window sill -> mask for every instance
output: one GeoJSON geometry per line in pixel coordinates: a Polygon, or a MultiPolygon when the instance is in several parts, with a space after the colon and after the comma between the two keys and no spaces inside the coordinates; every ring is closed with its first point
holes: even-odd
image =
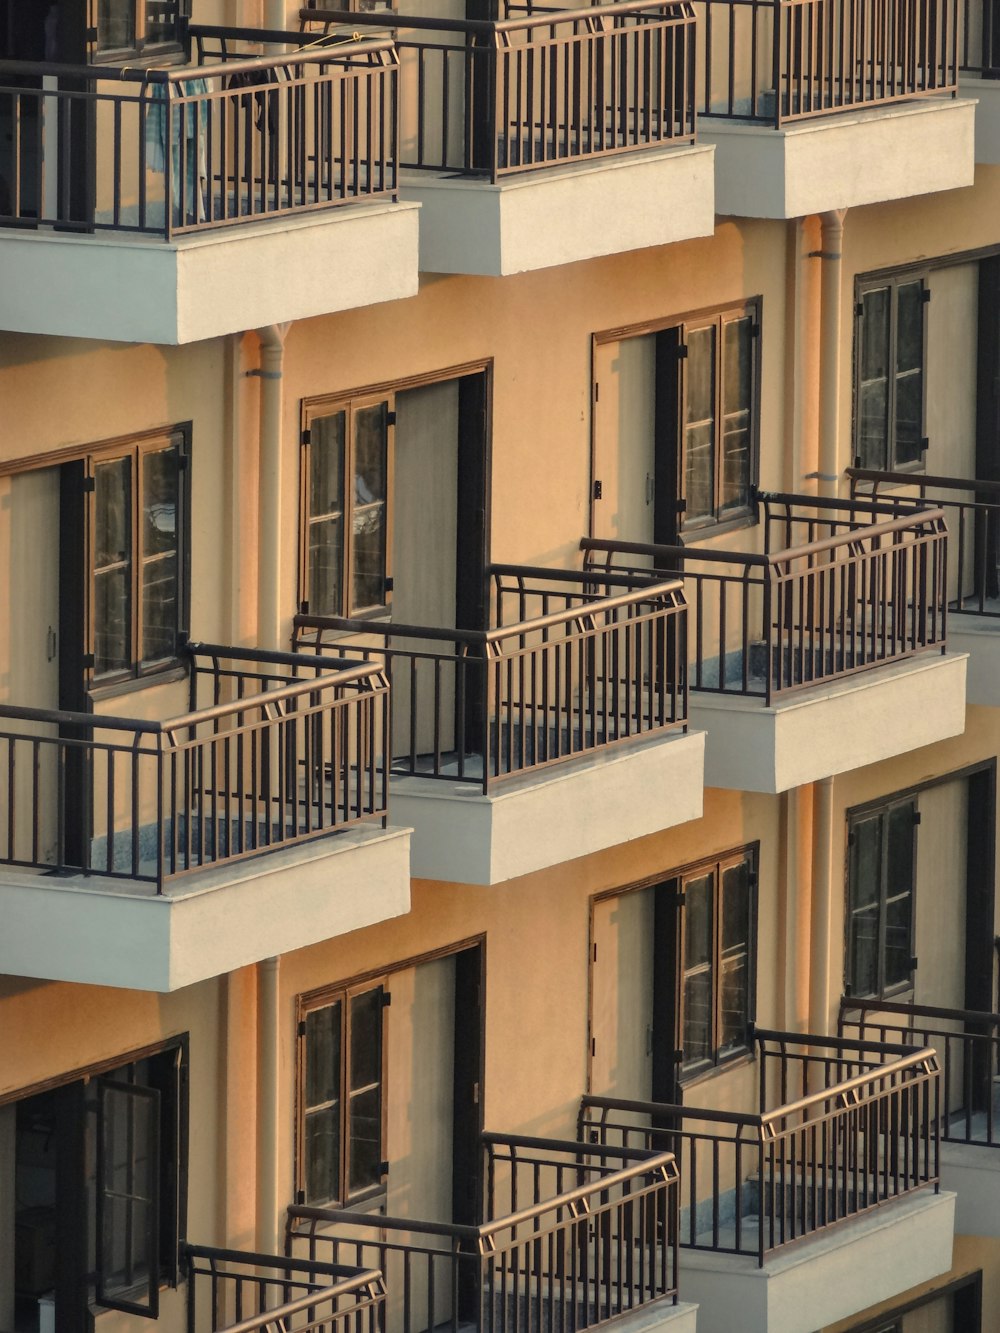
{"type": "Polygon", "coordinates": [[[685,1092],[689,1089],[700,1085],[710,1080],[729,1073],[734,1070],[756,1063],[756,1058],[752,1050],[748,1048],[728,1057],[722,1062],[709,1065],[680,1078],[680,1087],[682,1099],[685,1092]]]}
{"type": "Polygon", "coordinates": [[[681,545],[688,547],[704,541],[713,539],[731,532],[758,525],[759,519],[754,512],[744,512],[727,520],[681,531],[678,539],[681,545]]]}
{"type": "Polygon", "coordinates": [[[157,669],[138,676],[133,676],[94,686],[87,692],[89,700],[93,703],[98,703],[121,696],[126,696],[155,686],[173,683],[186,679],[189,673],[185,661],[174,660],[157,669]]]}

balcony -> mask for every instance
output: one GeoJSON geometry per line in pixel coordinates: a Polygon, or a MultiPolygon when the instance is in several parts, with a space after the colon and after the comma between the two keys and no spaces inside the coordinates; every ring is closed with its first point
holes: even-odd
{"type": "Polygon", "coordinates": [[[703,736],[688,734],[686,693],[677,664],[685,655],[686,609],[678,581],[548,570],[513,565],[491,567],[496,626],[484,631],[427,628],[388,622],[300,616],[295,620],[295,646],[313,653],[350,653],[385,671],[393,690],[392,764],[394,818],[414,829],[412,871],[416,877],[479,884],[498,883],[697,818],[702,810],[703,736]]]}
{"type": "Polygon", "coordinates": [[[975,155],[977,163],[992,165],[1000,164],[1000,84],[996,81],[1000,70],[1000,35],[997,31],[995,10],[986,0],[979,3],[963,3],[960,34],[959,85],[962,96],[976,100],[975,155]]]}
{"type": "Polygon", "coordinates": [[[6,924],[0,940],[0,972],[155,991],[170,990],[400,914],[409,910],[409,835],[386,827],[388,683],[374,665],[207,645],[190,645],[190,708],[164,721],[0,706],[0,912],[6,924]]]}
{"type": "Polygon", "coordinates": [[[956,1194],[956,1234],[1000,1237],[1000,1093],[1000,1014],[933,1007],[902,1002],[844,999],[841,1004],[840,1031],[859,1040],[885,1041],[911,1046],[934,1047],[943,1070],[937,1130],[940,1140],[940,1171],[942,1184],[956,1194]]]}
{"type": "Polygon", "coordinates": [[[954,1197],[938,1191],[937,1118],[941,1079],[933,1049],[757,1030],[753,1040],[759,1079],[759,1110],[751,1113],[677,1105],[585,1096],[581,1105],[580,1136],[597,1144],[658,1149],[675,1154],[681,1179],[680,1242],[684,1297],[698,1304],[698,1333],[762,1333],[779,1327],[785,1333],[811,1333],[951,1269],[954,1197]]]}
{"type": "Polygon", "coordinates": [[[660,577],[681,576],[688,608],[687,685],[691,693],[690,723],[707,731],[706,786],[775,793],[901,754],[965,731],[965,656],[946,652],[947,533],[941,509],[899,510],[870,500],[819,500],[804,496],[762,493],[757,500],[764,552],[583,540],[587,568],[597,573],[655,571],[660,577]]]}
{"type": "Polygon", "coordinates": [[[665,1326],[673,1333],[695,1333],[695,1308],[678,1300],[677,1234],[678,1180],[674,1158],[667,1152],[495,1134],[483,1135],[487,1182],[486,1221],[475,1227],[363,1212],[294,1206],[288,1209],[287,1252],[292,1256],[371,1265],[385,1275],[387,1317],[383,1333],[421,1333],[438,1328],[465,1328],[471,1333],[521,1333],[526,1329],[598,1329],[613,1320],[623,1330],[665,1326]]]}
{"type": "MultiPolygon", "coordinates": [[[[685,0],[622,0],[595,7],[532,13],[507,2],[505,19],[493,22],[392,15],[400,64],[402,198],[421,203],[420,269],[429,272],[505,275],[712,234],[715,210],[712,149],[695,144],[694,78],[695,8],[685,0]]],[[[385,15],[311,7],[299,11],[310,31],[385,29],[385,15]]]]}
{"type": "Polygon", "coordinates": [[[0,329],[173,345],[412,295],[417,291],[417,209],[398,202],[396,114],[398,58],[390,40],[375,40],[263,58],[260,43],[306,39],[255,29],[192,28],[189,63],[165,69],[0,62],[0,232],[5,280],[0,295],[0,329]]]}
{"type": "Polygon", "coordinates": [[[957,99],[959,0],[771,0],[750,6],[741,0],[704,0],[699,6],[699,138],[716,146],[716,211],[721,215],[790,218],[972,185],[974,172],[974,101],[957,99]]]}
{"type": "Polygon", "coordinates": [[[379,1333],[384,1328],[385,1288],[381,1273],[327,1263],[195,1245],[182,1246],[187,1276],[187,1328],[193,1333],[224,1333],[237,1328],[243,1333],[271,1333],[279,1329],[323,1329],[327,1333],[379,1333]]]}
{"type": "Polygon", "coordinates": [[[967,704],[1000,707],[1000,523],[1000,483],[902,472],[888,472],[848,468],[853,493],[895,507],[898,513],[911,512],[916,505],[932,504],[944,512],[951,554],[948,587],[949,643],[952,650],[968,654],[967,704]]]}

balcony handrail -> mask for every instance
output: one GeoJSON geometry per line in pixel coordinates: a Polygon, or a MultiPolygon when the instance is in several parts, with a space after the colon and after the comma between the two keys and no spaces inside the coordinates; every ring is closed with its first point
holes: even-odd
{"type": "MultiPolygon", "coordinates": [[[[0,60],[0,84],[5,77],[53,77],[79,81],[137,84],[143,87],[156,85],[172,87],[190,82],[194,78],[230,78],[235,75],[283,69],[291,65],[340,63],[359,50],[366,54],[397,53],[394,39],[361,39],[348,47],[341,43],[337,45],[302,46],[294,52],[256,56],[238,60],[181,63],[167,67],[94,63],[76,64],[51,61],[28,61],[0,60]]],[[[309,34],[295,33],[254,33],[257,41],[300,41],[309,34]]],[[[267,85],[262,84],[253,91],[266,91],[267,85]]],[[[180,101],[189,94],[174,94],[180,101]]]]}
{"type": "MultiPolygon", "coordinates": [[[[846,468],[845,475],[853,482],[869,482],[921,488],[926,487],[966,491],[980,491],[1000,497],[1000,481],[983,479],[959,478],[925,473],[856,468],[846,468]]],[[[899,496],[882,503],[917,503],[920,497],[899,496]]]]}
{"type": "Polygon", "coordinates": [[[339,1319],[353,1321],[362,1310],[384,1302],[386,1293],[384,1280],[380,1270],[369,1270],[360,1276],[307,1294],[234,1324],[227,1325],[225,1333],[250,1333],[274,1325],[277,1333],[283,1333],[289,1328],[288,1319],[306,1310],[315,1309],[324,1303],[362,1291],[366,1291],[366,1298],[356,1302],[347,1309],[326,1315],[321,1326],[335,1328],[339,1319]]]}
{"type": "Polygon", "coordinates": [[[610,0],[610,2],[578,9],[550,9],[541,14],[493,20],[479,19],[450,19],[386,11],[356,12],[342,9],[301,7],[299,11],[300,22],[337,23],[350,27],[369,26],[385,29],[413,28],[487,36],[554,26],[564,23],[589,22],[649,11],[678,11],[665,16],[665,21],[683,23],[696,21],[692,0],[610,0]]]}
{"type": "Polygon", "coordinates": [[[962,1009],[860,997],[842,997],[841,1002],[841,1016],[853,1009],[866,1013],[927,1017],[949,1021],[975,1022],[1000,1028],[1000,1014],[986,1011],[962,1009]]]}
{"type": "Polygon", "coordinates": [[[88,731],[105,730],[172,738],[174,733],[263,705],[272,706],[335,686],[351,684],[363,680],[371,681],[373,691],[388,687],[384,673],[375,663],[361,661],[353,664],[347,669],[331,668],[331,659],[303,654],[300,662],[296,653],[271,652],[266,657],[249,650],[236,650],[215,645],[190,643],[187,650],[188,654],[237,660],[268,661],[276,665],[285,662],[291,669],[303,664],[323,669],[323,674],[221,703],[175,715],[168,719],[152,720],[61,709],[47,709],[0,703],[0,718],[79,728],[88,731]]]}
{"type": "Polygon", "coordinates": [[[180,1248],[182,1258],[187,1262],[194,1260],[205,1260],[211,1264],[226,1263],[237,1263],[252,1267],[265,1268],[272,1267],[286,1269],[293,1265],[295,1273],[300,1272],[308,1276],[330,1277],[346,1281],[367,1276],[369,1270],[362,1270],[355,1266],[320,1260],[297,1258],[290,1262],[286,1256],[278,1256],[261,1252],[184,1242],[180,1248]]]}
{"type": "MultiPolygon", "coordinates": [[[[417,1222],[412,1218],[397,1217],[379,1212],[377,1216],[377,1228],[389,1231],[412,1232],[416,1229],[429,1235],[475,1242],[479,1240],[480,1230],[478,1226],[454,1223],[444,1223],[421,1220],[417,1222]]],[[[325,1207],[310,1205],[289,1205],[286,1210],[286,1231],[293,1231],[292,1224],[297,1221],[305,1221],[322,1223],[357,1222],[362,1216],[370,1222],[372,1215],[349,1208],[325,1207]]]]}

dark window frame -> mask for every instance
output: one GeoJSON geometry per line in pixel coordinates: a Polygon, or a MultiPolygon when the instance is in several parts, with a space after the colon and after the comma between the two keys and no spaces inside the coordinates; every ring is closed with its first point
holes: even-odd
{"type": "Polygon", "coordinates": [[[674,325],[678,332],[680,369],[677,433],[677,491],[680,513],[679,533],[683,541],[692,541],[756,521],[756,509],[753,497],[759,482],[759,446],[761,389],[762,297],[756,296],[739,303],[685,318],[674,325]],[[712,469],[710,514],[688,519],[688,446],[687,439],[691,376],[691,337],[708,330],[714,332],[712,383],[713,408],[712,423],[712,469]],[[747,414],[748,444],[746,503],[723,507],[725,417],[726,378],[725,374],[726,328],[748,319],[750,361],[748,379],[749,400],[746,407],[738,410],[747,414]]]}
{"type": "Polygon", "coordinates": [[[678,931],[678,1007],[677,1030],[683,1050],[685,1019],[685,980],[699,969],[687,967],[687,897],[689,884],[710,874],[714,877],[712,893],[712,950],[711,971],[712,983],[711,1054],[696,1061],[682,1059],[678,1067],[679,1082],[684,1086],[746,1057],[753,1051],[751,1035],[756,1015],[756,985],[759,841],[726,852],[685,868],[669,878],[676,878],[680,901],[678,931]],[[723,872],[741,864],[747,865],[747,929],[744,947],[746,962],[746,1035],[744,1041],[725,1049],[721,1045],[722,1017],[722,977],[724,972],[723,921],[723,872]]]}
{"type": "Polygon", "coordinates": [[[87,689],[95,693],[133,681],[145,681],[175,670],[182,661],[181,643],[189,628],[190,586],[191,503],[190,498],[190,422],[92,447],[84,456],[86,573],[85,640],[87,689]],[[129,573],[129,665],[97,674],[96,661],[97,608],[96,585],[100,571],[96,568],[96,470],[103,465],[128,459],[131,496],[129,504],[129,549],[126,562],[129,573]],[[177,606],[174,653],[154,659],[141,659],[143,627],[142,602],[145,569],[158,559],[143,550],[142,527],[142,481],[148,456],[172,448],[178,449],[175,536],[177,606]]]}
{"type": "Polygon", "coordinates": [[[854,466],[883,471],[904,471],[918,473],[924,471],[928,444],[926,433],[927,418],[928,308],[930,297],[929,279],[932,268],[924,267],[915,269],[911,267],[857,279],[855,286],[855,314],[854,335],[852,453],[854,466]],[[918,424],[919,460],[900,461],[898,454],[898,385],[900,377],[896,363],[899,338],[899,292],[901,288],[919,283],[921,287],[920,419],[918,424]],[[880,459],[866,458],[862,440],[865,340],[865,297],[883,289],[889,292],[888,339],[886,362],[886,413],[885,436],[880,459]]]}
{"type": "Polygon", "coordinates": [[[947,1297],[953,1298],[953,1313],[961,1317],[961,1333],[982,1333],[982,1304],[983,1270],[976,1270],[941,1287],[937,1287],[877,1317],[857,1326],[853,1333],[880,1333],[884,1330],[902,1326],[901,1322],[907,1314],[947,1297]]]}
{"type": "Polygon", "coordinates": [[[347,618],[384,617],[391,612],[392,587],[393,492],[395,445],[395,390],[378,388],[324,398],[306,400],[303,404],[303,426],[301,439],[298,604],[302,614],[329,615],[347,618]],[[353,519],[358,505],[356,491],[356,433],[354,429],[355,413],[385,404],[386,426],[383,510],[383,594],[380,602],[354,606],[353,595],[356,544],[353,519]],[[335,416],[341,412],[345,413],[343,474],[343,495],[340,508],[313,512],[311,497],[313,431],[318,420],[335,416]],[[314,594],[311,561],[311,530],[332,517],[339,517],[342,530],[339,544],[341,585],[339,606],[332,609],[318,605],[314,594]]]}
{"type": "Polygon", "coordinates": [[[915,940],[919,809],[917,792],[907,792],[847,813],[847,879],[845,900],[844,995],[854,998],[890,999],[913,990],[916,960],[914,956],[915,940]],[[911,881],[908,892],[909,908],[907,930],[908,939],[906,976],[896,981],[887,981],[887,909],[891,900],[899,900],[903,895],[889,893],[891,873],[890,859],[891,841],[888,832],[892,813],[908,807],[912,810],[912,848],[910,853],[911,881]],[[879,871],[877,897],[877,931],[874,990],[858,989],[858,960],[855,954],[853,923],[871,903],[857,903],[858,887],[856,880],[855,852],[858,825],[879,820],[879,871]]]}
{"type": "Polygon", "coordinates": [[[295,1171],[294,1189],[296,1202],[313,1206],[353,1206],[384,1198],[387,1188],[387,1162],[385,1158],[387,1126],[387,1027],[386,1010],[389,1004],[386,975],[382,974],[299,998],[296,1052],[295,1171]],[[308,1019],[310,1015],[339,1005],[341,1009],[339,1044],[339,1076],[337,1093],[338,1139],[337,1181],[341,1189],[328,1197],[310,1196],[309,1189],[307,1120],[310,1114],[327,1108],[328,1102],[307,1103],[308,1037],[308,1019]],[[378,1095],[379,1113],[378,1181],[355,1190],[350,1189],[351,1155],[350,1113],[352,1092],[356,1095],[362,1089],[351,1089],[351,1001],[367,993],[378,993],[380,1006],[378,1095]]]}

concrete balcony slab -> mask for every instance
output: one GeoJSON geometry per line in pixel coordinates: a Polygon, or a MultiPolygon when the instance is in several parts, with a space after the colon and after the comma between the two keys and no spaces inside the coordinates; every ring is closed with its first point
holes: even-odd
{"type": "Polygon", "coordinates": [[[705,785],[712,787],[774,794],[873,763],[964,733],[967,655],[953,652],[926,654],[801,691],[768,707],[759,699],[691,692],[689,714],[692,726],[706,730],[705,785]]]}
{"type": "Polygon", "coordinates": [[[759,1268],[754,1258],[685,1249],[681,1251],[680,1286],[685,1298],[698,1304],[697,1333],[808,1333],[894,1297],[951,1269],[955,1218],[955,1195],[927,1192],[908,1196],[857,1219],[834,1226],[829,1232],[784,1248],[759,1268]]]}
{"type": "Polygon", "coordinates": [[[1000,1148],[973,1144],[942,1143],[940,1150],[940,1171],[943,1185],[956,1194],[955,1233],[961,1235],[1000,1238],[1000,1148]]]}
{"type": "Polygon", "coordinates": [[[400,203],[356,203],[302,216],[209,229],[170,241],[108,231],[88,236],[44,230],[0,230],[0,330],[163,345],[182,344],[416,295],[418,288],[418,212],[416,205],[400,203]]]}
{"type": "Polygon", "coordinates": [[[857,111],[832,113],[793,123],[779,130],[766,124],[703,118],[699,124],[699,139],[716,147],[716,210],[719,215],[787,219],[973,185],[975,160],[974,143],[976,104],[972,100],[941,97],[857,111]]]}
{"type": "Polygon", "coordinates": [[[966,702],[970,705],[1000,707],[1000,618],[958,614],[950,614],[948,624],[948,642],[952,650],[968,654],[968,666],[966,690],[966,702]]]}
{"type": "Polygon", "coordinates": [[[496,884],[687,822],[702,814],[705,737],[701,733],[675,734],[621,746],[505,781],[496,794],[484,795],[477,785],[414,777],[392,779],[392,818],[413,828],[412,871],[415,878],[484,885],[496,884]]]}
{"type": "Polygon", "coordinates": [[[496,185],[483,180],[404,173],[400,183],[400,197],[421,204],[420,271],[501,276],[550,267],[713,234],[715,217],[714,150],[700,143],[599,158],[572,166],[552,166],[505,178],[496,185]]]}
{"type": "Polygon", "coordinates": [[[959,84],[961,97],[976,101],[975,126],[975,160],[977,164],[994,165],[1000,164],[1000,81],[962,75],[959,84]]]}
{"type": "Polygon", "coordinates": [[[192,873],[157,894],[149,884],[91,876],[59,876],[14,870],[0,872],[0,973],[166,993],[240,967],[407,913],[410,905],[409,829],[359,826],[319,840],[192,873]]]}

